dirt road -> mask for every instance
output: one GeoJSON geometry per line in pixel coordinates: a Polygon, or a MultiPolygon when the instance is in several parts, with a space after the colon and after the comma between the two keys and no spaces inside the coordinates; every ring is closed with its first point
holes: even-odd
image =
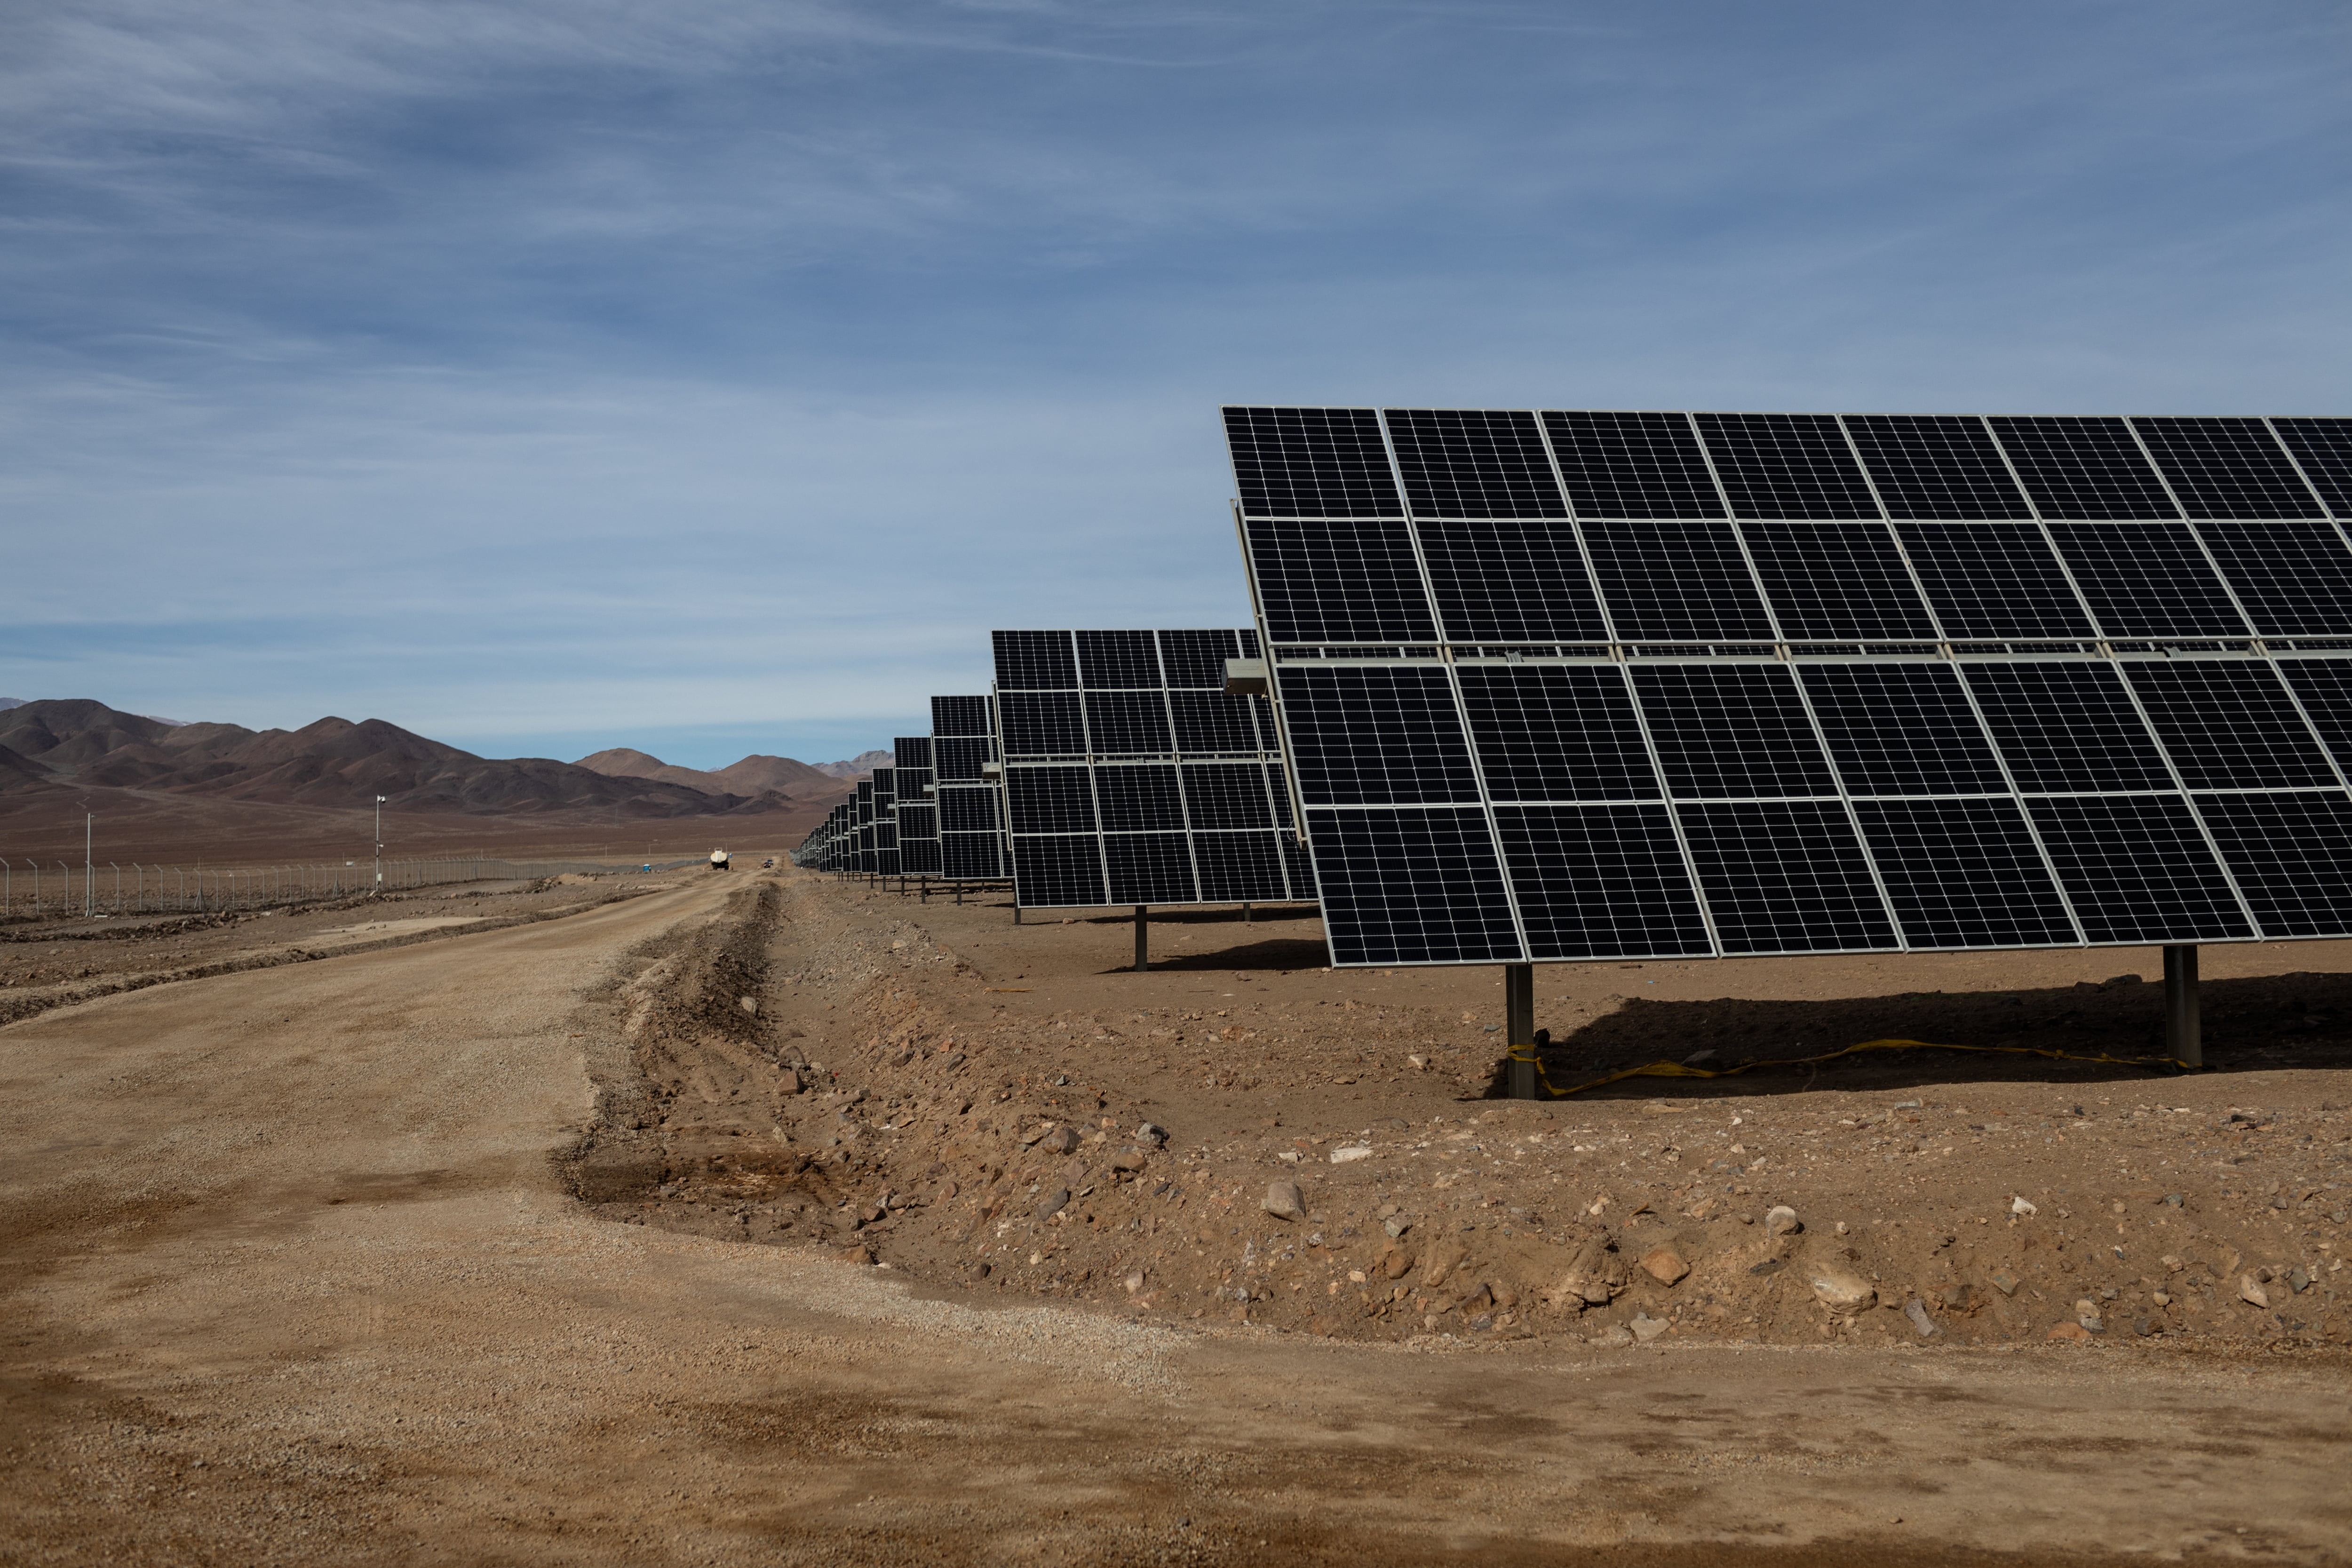
{"type": "Polygon", "coordinates": [[[610,996],[630,954],[719,912],[730,890],[713,879],[535,925],[112,995],[0,1028],[0,1563],[881,1563],[1576,1561],[1818,1563],[2194,1555],[2341,1562],[2352,1536],[2344,1468],[2352,1410],[2332,1363],[2143,1361],[2047,1350],[1682,1344],[1612,1351],[1562,1339],[1349,1344],[1234,1325],[1130,1323],[1097,1310],[909,1288],[891,1270],[601,1217],[566,1194],[562,1159],[595,1115],[590,1062],[625,1056],[610,996]]]}

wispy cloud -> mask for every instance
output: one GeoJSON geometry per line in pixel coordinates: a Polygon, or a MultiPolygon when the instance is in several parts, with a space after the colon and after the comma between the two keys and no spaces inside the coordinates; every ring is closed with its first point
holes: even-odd
{"type": "Polygon", "coordinates": [[[771,733],[770,751],[916,720],[929,692],[979,685],[990,625],[1230,623],[1244,613],[1212,406],[1224,398],[1746,407],[2314,408],[2341,404],[2348,21],[2310,5],[1622,6],[1536,5],[612,4],[68,3],[0,17],[0,474],[11,637],[0,651],[0,691],[95,695],[151,710],[277,723],[360,709],[486,750],[540,750],[534,736],[771,733]]]}

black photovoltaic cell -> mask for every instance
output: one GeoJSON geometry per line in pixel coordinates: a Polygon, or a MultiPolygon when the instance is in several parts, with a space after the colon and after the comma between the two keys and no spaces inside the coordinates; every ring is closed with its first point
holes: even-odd
{"type": "Polygon", "coordinates": [[[933,752],[936,763],[936,783],[970,784],[981,781],[982,765],[995,760],[995,743],[984,736],[936,736],[934,740],[933,752]]]}
{"type": "Polygon", "coordinates": [[[1003,826],[998,808],[998,792],[992,788],[956,788],[941,792],[938,798],[940,831],[944,834],[969,833],[997,833],[1003,826]]]}
{"type": "Polygon", "coordinates": [[[1417,518],[1502,519],[1564,518],[1568,515],[1532,413],[1524,411],[1390,409],[1384,414],[1411,511],[1417,518]]]}
{"type": "Polygon", "coordinates": [[[1090,834],[1056,837],[1015,837],[1012,841],[1013,873],[1024,898],[1038,907],[1086,907],[1104,905],[1107,900],[1099,840],[1090,834]]]}
{"type": "Polygon", "coordinates": [[[1937,629],[1890,533],[1883,523],[1791,523],[1746,522],[1739,526],[1783,637],[1792,640],[1850,639],[1934,639],[1937,629]]]}
{"type": "Polygon", "coordinates": [[[1584,522],[1582,531],[1617,637],[1625,641],[1769,641],[1772,626],[1729,523],[1625,521],[1584,522]]]}
{"type": "Polygon", "coordinates": [[[1489,798],[1499,801],[1636,800],[1659,798],[1661,792],[1619,667],[1461,665],[1456,668],[1489,798]]]}
{"type": "Polygon", "coordinates": [[[1280,763],[1265,763],[1265,774],[1269,799],[1273,805],[1275,825],[1277,829],[1290,829],[1295,826],[1289,784],[1280,763]]]}
{"type": "Polygon", "coordinates": [[[1199,899],[1204,903],[1286,898],[1283,857],[1274,832],[1202,831],[1196,826],[1192,835],[1192,849],[1199,884],[1199,899]]]}
{"type": "Polygon", "coordinates": [[[1097,825],[1090,769],[1084,766],[1015,767],[1006,770],[1005,787],[1012,830],[1014,835],[1091,832],[1097,825]]]}
{"type": "Polygon", "coordinates": [[[2352,772],[2352,661],[2338,659],[2289,659],[2277,660],[2278,666],[2330,752],[2346,771],[2352,772]]]}
{"type": "Polygon", "coordinates": [[[1081,684],[1088,690],[1146,688],[1157,690],[1162,684],[1154,634],[1150,630],[1080,630],[1076,633],[1081,684]]]}
{"type": "Polygon", "coordinates": [[[1174,749],[1166,700],[1160,690],[1088,691],[1085,695],[1085,707],[1092,751],[1098,755],[1163,754],[1174,749]]]}
{"type": "Polygon", "coordinates": [[[2050,531],[2104,633],[2118,638],[2247,637],[2249,630],[2187,525],[2176,522],[2114,525],[2053,524],[2050,531]]]}
{"type": "Polygon", "coordinates": [[[1076,756],[1088,752],[1079,695],[1074,692],[1006,690],[999,698],[1004,731],[1003,747],[1007,756],[1076,756]]]}
{"type": "Polygon", "coordinates": [[[1686,416],[1680,413],[1546,411],[1541,417],[1577,515],[1585,518],[1646,519],[1715,519],[1727,514],[1686,416]]]}
{"type": "Polygon", "coordinates": [[[1997,799],[1857,801],[1854,808],[1907,943],[1917,949],[2072,945],[2079,939],[2015,800],[1997,799]]]}
{"type": "Polygon", "coordinates": [[[931,699],[933,737],[985,737],[994,733],[989,710],[989,699],[982,695],[960,696],[936,696],[931,699]]]}
{"type": "Polygon", "coordinates": [[[1678,799],[1833,795],[1837,787],[1786,665],[1727,664],[1638,665],[1632,670],[1635,690],[1672,796],[1678,799]]]}
{"type": "Polygon", "coordinates": [[[2316,518],[2325,514],[2261,419],[2237,417],[2137,417],[2131,421],[2188,516],[2193,519],[2255,519],[2316,518]]]}
{"type": "Polygon", "coordinates": [[[1158,633],[1161,669],[1170,689],[1200,689],[1223,692],[1229,658],[1257,656],[1255,632],[1240,633],[1220,630],[1168,630],[1158,633]]]}
{"type": "Polygon", "coordinates": [[[2163,662],[2132,661],[2123,668],[2184,783],[2192,789],[2291,787],[2300,785],[2337,785],[2340,782],[2277,677],[2264,661],[2181,660],[2163,662]]]}
{"type": "Polygon", "coordinates": [[[2175,794],[2063,797],[2029,802],[2032,818],[2088,940],[2094,942],[2187,942],[2251,936],[2253,932],[2183,799],[2175,794]]]}
{"type": "Polygon", "coordinates": [[[1309,811],[1309,825],[1328,941],[1338,963],[1518,963],[1526,956],[1514,926],[1485,810],[1472,807],[1309,811]]]}
{"type": "Polygon", "coordinates": [[[2021,792],[2112,792],[2171,789],[2174,782],[2113,665],[2082,662],[1970,664],[1965,668],[1965,680],[1982,710],[1991,734],[2021,792]]]}
{"type": "Polygon", "coordinates": [[[1698,803],[1676,806],[1723,950],[1730,954],[1883,949],[1897,945],[1896,936],[1844,808],[1838,802],[1770,801],[1751,803],[1698,803]]]}
{"type": "Polygon", "coordinates": [[[2338,519],[2352,519],[2352,417],[2274,417],[2269,422],[2298,462],[2306,479],[2326,503],[2332,514],[2338,519]]]}
{"type": "Polygon", "coordinates": [[[2292,794],[2199,796],[2198,807],[2265,937],[2334,935],[2352,929],[2352,800],[2338,791],[2292,794]]]}
{"type": "Polygon", "coordinates": [[[898,808],[902,848],[912,838],[935,839],[937,836],[937,809],[935,805],[901,804],[898,808]]]}
{"type": "Polygon", "coordinates": [[[1820,415],[1699,413],[1696,421],[1736,519],[1877,519],[1881,512],[1833,416],[1820,415]]]}
{"type": "Polygon", "coordinates": [[[1798,673],[1849,794],[1859,795],[2008,794],[2008,789],[1990,746],[1968,701],[1954,667],[1940,663],[1853,664],[1805,666],[1798,673]]]}
{"type": "MultiPolygon", "coordinates": [[[[1094,770],[1095,795],[1102,828],[1108,833],[1184,830],[1186,820],[1174,763],[1106,765],[1094,770]]],[[[1036,770],[1018,769],[1016,777],[1036,770]]]]}
{"type": "Polygon", "coordinates": [[[1191,903],[1199,901],[1188,837],[1183,831],[1107,835],[1102,842],[1107,868],[1108,901],[1115,904],[1191,903]]]}
{"type": "Polygon", "coordinates": [[[1195,830],[1270,830],[1275,826],[1265,768],[1256,763],[1191,763],[1182,768],[1182,792],[1191,826],[1195,830]]]}
{"type": "Polygon", "coordinates": [[[1381,666],[1285,664],[1276,668],[1302,793],[1307,800],[1341,805],[1479,801],[1479,792],[1444,667],[1434,665],[1381,666]]]}
{"type": "Polygon", "coordinates": [[[943,834],[941,837],[941,870],[946,877],[957,879],[994,879],[1006,875],[1003,839],[994,833],[943,834]]]}
{"type": "Polygon", "coordinates": [[[2196,529],[2260,634],[2273,637],[2352,635],[2352,554],[2334,522],[2205,522],[2196,529]]]}
{"type": "Polygon", "coordinates": [[[1275,748],[1271,738],[1262,742],[1253,719],[1255,708],[1252,699],[1201,690],[1171,690],[1168,700],[1173,714],[1175,750],[1189,754],[1213,754],[1220,752],[1255,752],[1275,748]]]}
{"type": "Polygon", "coordinates": [[[1712,955],[1713,947],[1664,805],[1498,806],[1495,814],[1512,884],[1535,960],[1620,956],[1712,955]]]}
{"type": "Polygon", "coordinates": [[[1423,522],[1416,524],[1445,636],[1457,642],[1544,642],[1600,640],[1608,634],[1570,523],[1534,521],[1423,522]]]}
{"type": "Polygon", "coordinates": [[[1223,414],[1244,511],[1249,517],[1397,517],[1402,514],[1375,413],[1369,408],[1226,407],[1223,414]]]}
{"type": "Polygon", "coordinates": [[[2091,637],[2096,633],[2039,524],[1982,523],[1897,523],[1896,531],[1947,637],[1963,639],[2057,639],[2091,637]]]}
{"type": "Polygon", "coordinates": [[[1406,525],[1402,521],[1252,521],[1246,526],[1250,557],[1269,636],[1276,643],[1423,642],[1435,639],[1436,632],[1406,525]]]}
{"type": "Polygon", "coordinates": [[[2179,514],[2122,418],[2115,416],[1993,416],[1992,428],[2043,519],[2170,519],[2179,514]]]}
{"type": "Polygon", "coordinates": [[[2032,515],[1979,418],[1970,416],[1846,416],[1843,422],[1868,470],[1888,515],[1896,519],[1928,520],[2026,519],[2032,515]]]}
{"type": "Polygon", "coordinates": [[[896,765],[900,770],[916,769],[929,771],[932,765],[931,742],[929,736],[919,737],[898,737],[894,739],[894,755],[896,765]]]}
{"type": "Polygon", "coordinates": [[[996,682],[1001,689],[1076,689],[1078,681],[1074,646],[1068,631],[996,631],[992,633],[996,682]]]}

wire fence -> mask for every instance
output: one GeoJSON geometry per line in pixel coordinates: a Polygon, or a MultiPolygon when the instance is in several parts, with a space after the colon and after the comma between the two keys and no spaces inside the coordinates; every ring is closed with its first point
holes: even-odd
{"type": "Polygon", "coordinates": [[[664,871],[700,863],[700,858],[624,865],[578,860],[511,860],[478,857],[387,859],[377,862],[310,863],[233,867],[105,863],[77,868],[65,863],[0,859],[0,919],[19,915],[200,912],[285,906],[437,885],[488,881],[529,881],[568,874],[592,876],[664,871]]]}

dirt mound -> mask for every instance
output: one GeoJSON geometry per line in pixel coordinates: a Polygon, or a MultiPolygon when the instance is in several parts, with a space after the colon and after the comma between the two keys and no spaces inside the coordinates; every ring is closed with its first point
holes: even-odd
{"type": "MultiPolygon", "coordinates": [[[[798,874],[782,887],[788,921],[743,900],[687,950],[649,960],[623,1000],[650,1087],[631,1133],[635,1182],[582,1183],[611,1216],[758,1241],[813,1243],[922,1276],[1157,1314],[1260,1322],[1349,1339],[1568,1337],[1642,1343],[1664,1335],[1765,1342],[2039,1342],[2052,1332],[2199,1349],[2341,1345],[2352,1338],[2332,1251],[2346,1222],[2352,1123],[2338,1102],[2274,1084],[2258,1114],[2230,1106],[2252,1088],[2093,1067],[2105,1079],[2051,1083],[2076,1068],[2020,1058],[1895,1058],[1809,1080],[1802,1073],[1608,1094],[1551,1105],[1484,1099],[1497,1059],[1488,983],[1466,973],[1218,971],[1211,962],[1271,944],[1221,916],[1161,931],[1171,967],[1139,976],[1103,962],[1094,921],[1009,927],[1001,910],[929,906],[798,874]],[[729,1013],[758,974],[748,943],[775,932],[760,1015],[729,1013]],[[1984,1062],[1991,1079],[1948,1077],[1984,1062]]],[[[2150,985],[2028,986],[2035,967],[2114,962],[2114,954],[2013,955],[2002,976],[2022,990],[1959,1000],[1919,994],[1758,1003],[1762,1026],[1816,1041],[1927,1009],[2017,1032],[2021,1016],[2100,1045],[2138,1035],[2150,985]]],[[[1553,1054],[1561,1081],[1591,1033],[1596,1053],[1746,1041],[1748,1017],[1734,1002],[1609,996],[1553,1054]]],[[[2251,1017],[2234,992],[2266,981],[2217,979],[2218,1016],[2251,1017]]],[[[2286,976],[2297,1007],[2320,1007],[2321,976],[2286,976]]],[[[2216,1046],[2259,1061],[2272,1039],[2216,1046]]]]}

